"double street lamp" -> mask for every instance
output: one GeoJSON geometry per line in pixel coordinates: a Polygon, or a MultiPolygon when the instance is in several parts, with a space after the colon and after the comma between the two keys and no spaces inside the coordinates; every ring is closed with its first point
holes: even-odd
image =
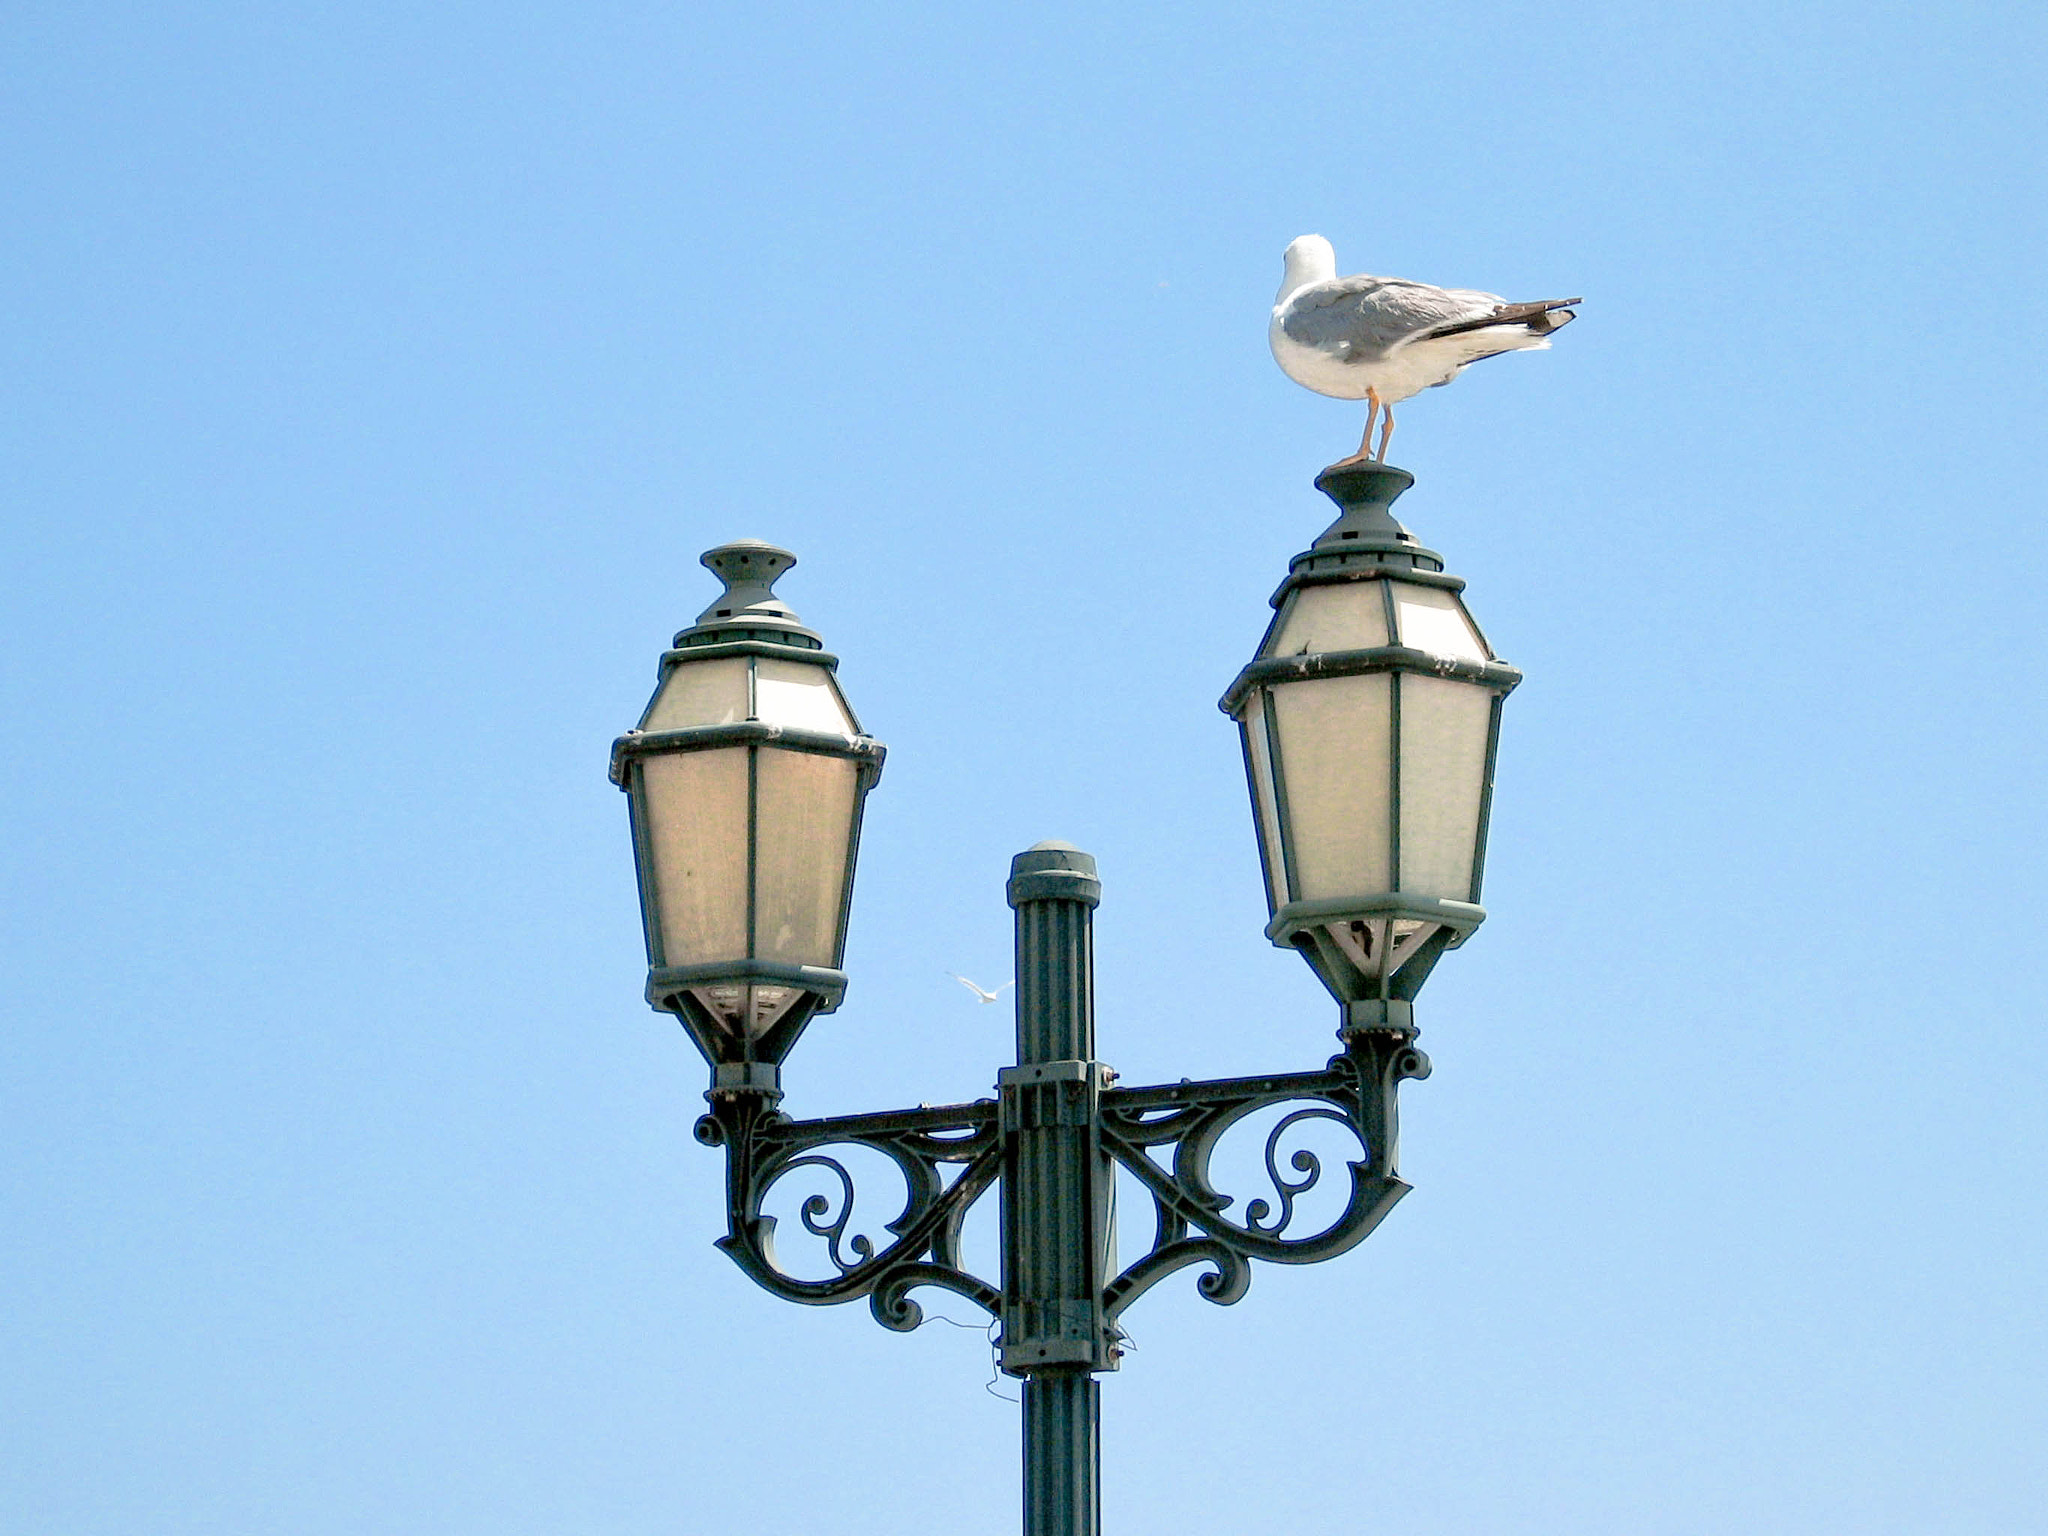
{"type": "Polygon", "coordinates": [[[836,1009],[863,803],[880,775],[885,749],[863,731],[835,681],[836,659],[772,590],[795,557],[757,540],[724,545],[702,557],[727,589],[661,657],[660,682],[638,726],[613,744],[611,778],[628,794],[647,946],[649,1003],[680,1018],[712,1068],[698,1140],[727,1151],[728,1234],[718,1243],[756,1283],[791,1301],[830,1305],[865,1297],[884,1326],[909,1331],[923,1320],[912,1290],[934,1286],[968,1298],[999,1324],[1000,1365],[1022,1385],[1025,1536],[1095,1536],[1100,1527],[1097,1373],[1118,1367],[1124,1310],[1151,1285],[1187,1266],[1204,1266],[1199,1293],[1225,1305],[1245,1295],[1253,1258],[1298,1265],[1337,1256],[1359,1243],[1408,1189],[1395,1172],[1397,1084],[1430,1071],[1414,1041],[1413,998],[1437,960],[1475,930],[1501,702],[1521,676],[1496,658],[1462,602],[1462,584],[1390,514],[1412,476],[1382,463],[1334,465],[1316,479],[1341,515],[1290,567],[1263,642],[1220,702],[1240,729],[1275,944],[1297,949],[1340,1004],[1340,1052],[1320,1071],[1126,1089],[1094,1052],[1092,914],[1101,894],[1093,858],[1063,843],[1042,843],[1014,858],[1006,894],[1015,911],[1017,1065],[1000,1070],[993,1100],[796,1122],[779,1112],[781,1065],[812,1017],[836,1009]],[[1337,1121],[1358,1140],[1342,1214],[1315,1232],[1295,1230],[1323,1166],[1305,1147],[1282,1158],[1287,1137],[1306,1121],[1337,1121]],[[1209,1174],[1218,1139],[1249,1114],[1292,1104],[1266,1135],[1263,1166],[1273,1189],[1236,1216],[1209,1174]],[[801,1224],[824,1245],[830,1276],[803,1279],[777,1260],[768,1191],[799,1169],[823,1170],[837,1190],[802,1202],[801,1224]],[[883,1244],[850,1228],[854,1178],[826,1146],[863,1147],[887,1156],[904,1178],[906,1201],[883,1244]],[[1000,1185],[1001,1271],[992,1282],[964,1268],[960,1236],[971,1207],[1000,1185]],[[1112,1190],[1119,1166],[1151,1197],[1151,1247],[1119,1269],[1112,1190]]]}

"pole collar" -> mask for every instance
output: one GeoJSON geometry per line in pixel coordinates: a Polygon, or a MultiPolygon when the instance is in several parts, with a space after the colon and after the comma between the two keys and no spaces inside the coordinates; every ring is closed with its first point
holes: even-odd
{"type": "Polygon", "coordinates": [[[1414,1020],[1413,1001],[1387,999],[1348,1000],[1340,1005],[1342,1020],[1338,1033],[1339,1037],[1347,1041],[1361,1035],[1371,1033],[1385,1033],[1411,1039],[1419,1032],[1414,1020]]]}
{"type": "Polygon", "coordinates": [[[777,1100],[781,1098],[778,1066],[772,1063],[751,1061],[747,1062],[714,1064],[711,1086],[705,1097],[710,1100],[744,1094],[755,1094],[777,1100]]]}

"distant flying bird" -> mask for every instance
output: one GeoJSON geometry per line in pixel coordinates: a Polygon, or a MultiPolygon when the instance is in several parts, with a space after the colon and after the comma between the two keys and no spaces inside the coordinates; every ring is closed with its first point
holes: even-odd
{"type": "Polygon", "coordinates": [[[1472,362],[1509,351],[1548,348],[1547,336],[1575,318],[1569,307],[1583,302],[1579,297],[1510,304],[1497,295],[1473,290],[1447,289],[1396,278],[1361,275],[1338,277],[1333,246],[1323,236],[1310,234],[1295,239],[1286,249],[1284,275],[1271,317],[1269,339],[1274,356],[1288,376],[1313,391],[1337,398],[1369,401],[1369,414],[1359,451],[1346,464],[1368,459],[1375,414],[1386,409],[1376,458],[1383,463],[1393,428],[1392,406],[1428,388],[1447,384],[1472,362]]]}
{"type": "Polygon", "coordinates": [[[998,1000],[1000,993],[1014,985],[1014,980],[1003,984],[993,991],[986,990],[976,983],[957,973],[944,972],[972,992],[981,1003],[992,1004],[998,1000]]]}

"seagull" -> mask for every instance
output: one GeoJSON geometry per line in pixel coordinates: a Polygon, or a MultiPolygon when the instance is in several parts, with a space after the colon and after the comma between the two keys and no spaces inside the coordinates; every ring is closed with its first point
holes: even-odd
{"type": "Polygon", "coordinates": [[[976,998],[983,1004],[994,1004],[998,999],[1000,994],[1014,984],[1014,980],[1003,984],[993,991],[987,990],[965,977],[947,970],[945,973],[975,994],[976,998]]]}
{"type": "Polygon", "coordinates": [[[1369,413],[1360,449],[1345,464],[1369,460],[1374,416],[1386,410],[1376,459],[1384,462],[1393,427],[1392,406],[1428,388],[1447,384],[1472,362],[1513,350],[1548,349],[1547,335],[1573,320],[1578,297],[1510,304],[1495,293],[1437,287],[1398,278],[1358,275],[1338,277],[1333,245],[1320,234],[1297,237],[1285,250],[1283,279],[1272,314],[1268,337],[1275,358],[1289,377],[1313,391],[1336,398],[1369,401],[1369,413]]]}

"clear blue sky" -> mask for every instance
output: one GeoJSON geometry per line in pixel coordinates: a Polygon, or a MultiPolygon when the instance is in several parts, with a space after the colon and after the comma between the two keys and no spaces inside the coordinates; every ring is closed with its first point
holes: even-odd
{"type": "Polygon", "coordinates": [[[1286,240],[1319,229],[1351,269],[1587,302],[1553,352],[1498,360],[1405,407],[1393,457],[1420,480],[1402,507],[1528,681],[1509,704],[1483,931],[1437,972],[1420,1012],[1438,1073],[1406,1093],[1404,1205],[1346,1260],[1259,1276],[1230,1310],[1169,1282],[1130,1314],[1140,1349],[1104,1388],[1110,1530],[1522,1536],[2011,1536],[2048,1531],[2041,624],[2044,20],[2032,5],[1161,6],[17,4],[0,93],[5,615],[1,619],[0,1526],[55,1536],[1003,1532],[1014,1524],[1015,1424],[973,1331],[887,1335],[860,1308],[798,1310],[759,1294],[720,1254],[721,1160],[690,1140],[704,1069],[677,1028],[647,1011],[622,801],[604,780],[607,744],[644,703],[659,647],[714,591],[696,554],[742,535],[800,552],[783,592],[841,655],[848,693],[892,756],[871,808],[842,1010],[793,1059],[789,1108],[805,1115],[981,1095],[1008,1052],[1007,1010],[978,1007],[942,971],[1008,975],[1007,858],[1052,835],[1100,856],[1101,1050],[1129,1081],[1318,1065],[1335,1020],[1305,967],[1269,946],[1234,734],[1213,703],[1256,642],[1273,584],[1327,518],[1309,478],[1355,443],[1360,413],[1287,383],[1262,336],[1286,240]]]}

